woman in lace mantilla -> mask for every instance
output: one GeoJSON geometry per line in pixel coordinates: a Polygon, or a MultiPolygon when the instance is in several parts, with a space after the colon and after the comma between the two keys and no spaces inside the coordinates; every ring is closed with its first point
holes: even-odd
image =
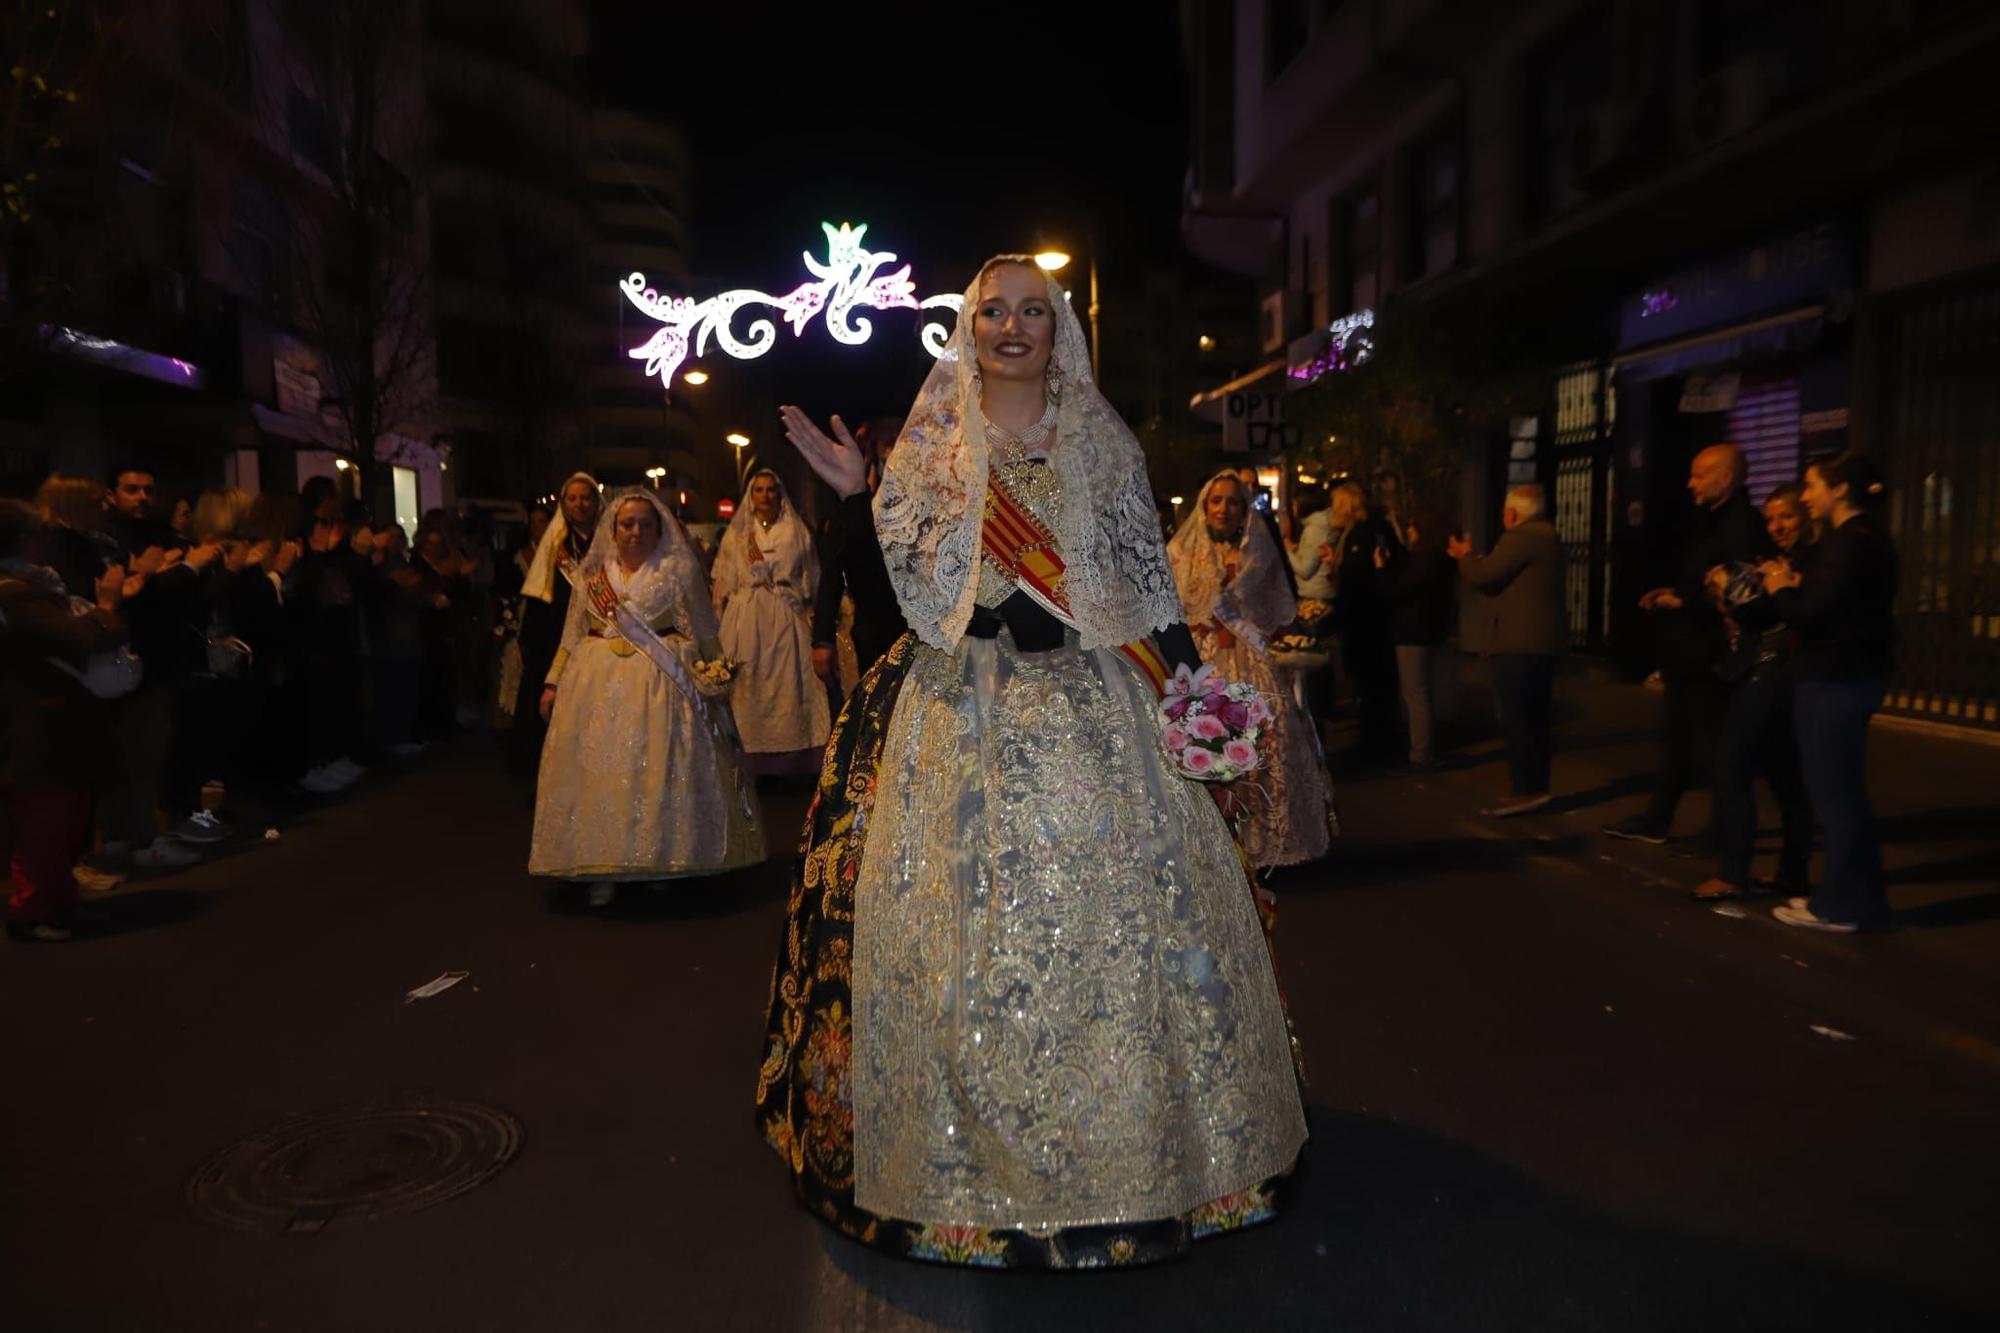
{"type": "Polygon", "coordinates": [[[1201,656],[1228,679],[1249,682],[1269,698],[1275,714],[1272,732],[1260,743],[1263,767],[1238,787],[1247,812],[1242,828],[1244,847],[1259,868],[1298,864],[1324,856],[1330,844],[1331,789],[1308,718],[1278,678],[1268,653],[1269,640],[1297,618],[1297,604],[1278,564],[1282,557],[1265,524],[1250,520],[1247,493],[1236,473],[1224,470],[1205,484],[1192,511],[1169,545],[1169,558],[1201,656]]]}
{"type": "Polygon", "coordinates": [[[730,700],[744,747],[760,771],[815,771],[831,725],[826,688],[813,669],[809,615],[820,574],[812,535],[795,511],[778,476],[766,468],[752,474],[742,502],[723,535],[714,568],[714,594],[725,652],[742,666],[730,700]]]}
{"type": "MultiPolygon", "coordinates": [[[[1008,256],[984,267],[898,443],[874,507],[881,549],[911,631],[864,677],[832,733],[795,877],[758,1092],[759,1126],[789,1164],[803,1203],[848,1235],[908,1257],[988,1266],[1093,1267],[1167,1259],[1199,1237],[1273,1217],[1306,1135],[1288,1027],[1242,857],[1207,792],[1166,768],[1156,714],[1161,658],[1195,664],[1136,442],[1091,382],[1082,330],[1061,293],[1028,260],[1008,256]]],[[[849,454],[788,408],[787,430],[812,462],[849,454]]]]}
{"type": "Polygon", "coordinates": [[[551,727],[542,753],[529,870],[536,875],[594,882],[593,901],[608,901],[611,884],[707,875],[764,860],[761,815],[719,686],[696,671],[695,664],[722,656],[705,577],[681,526],[651,492],[634,488],[608,504],[570,597],[564,633],[541,700],[551,727]]]}

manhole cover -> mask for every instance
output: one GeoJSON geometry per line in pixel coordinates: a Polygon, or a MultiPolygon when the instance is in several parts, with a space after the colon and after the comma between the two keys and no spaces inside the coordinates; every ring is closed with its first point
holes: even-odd
{"type": "Polygon", "coordinates": [[[452,1199],[489,1181],[518,1154],[522,1141],[522,1125],[507,1112],[477,1103],[429,1100],[411,1103],[368,1104],[295,1116],[249,1137],[214,1155],[195,1172],[186,1189],[187,1203],[198,1218],[225,1228],[276,1235],[301,1234],[413,1212],[452,1199]]]}

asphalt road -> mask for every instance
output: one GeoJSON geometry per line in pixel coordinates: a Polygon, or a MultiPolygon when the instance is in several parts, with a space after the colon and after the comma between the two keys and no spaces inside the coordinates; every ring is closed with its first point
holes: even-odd
{"type": "Polygon", "coordinates": [[[1449,779],[1344,782],[1345,840],[1325,863],[1281,876],[1280,963],[1311,1074],[1312,1162],[1301,1207],[1275,1226],[1205,1244],[1180,1265],[1116,1274],[991,1274],[887,1261],[836,1238],[798,1209],[749,1116],[764,1007],[802,796],[768,797],[774,859],[760,870],[588,911],[524,875],[529,810],[485,738],[474,738],[199,869],[112,895],[116,934],[71,946],[0,950],[9,1073],[0,1103],[0,1318],[10,1330],[162,1330],[1155,1329],[1862,1329],[1996,1326],[2000,1243],[2000,1044],[1954,1009],[1895,935],[1823,938],[1707,911],[1557,822],[1526,831],[1484,821],[1449,779]],[[276,1236],[225,1230],[191,1215],[188,1181],[210,1155],[289,1116],[361,1103],[455,1098],[512,1111],[525,1137],[512,1165],[469,1193],[403,1216],[276,1236]],[[470,976],[437,997],[406,1005],[404,992],[450,969],[470,976]]]}

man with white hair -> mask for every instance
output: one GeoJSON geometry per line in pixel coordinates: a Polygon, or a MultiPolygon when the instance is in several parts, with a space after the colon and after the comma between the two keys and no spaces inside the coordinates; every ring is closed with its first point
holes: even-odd
{"type": "Polygon", "coordinates": [[[1523,484],[1508,491],[1503,508],[1503,534],[1486,557],[1474,557],[1469,540],[1459,536],[1449,543],[1448,553],[1459,562],[1461,577],[1471,588],[1486,595],[1490,625],[1486,641],[1497,708],[1506,738],[1511,790],[1509,799],[1485,811],[1490,815],[1506,818],[1528,814],[1549,805],[1553,682],[1556,657],[1564,642],[1563,563],[1561,543],[1552,524],[1544,517],[1545,501],[1541,487],[1523,484]]]}

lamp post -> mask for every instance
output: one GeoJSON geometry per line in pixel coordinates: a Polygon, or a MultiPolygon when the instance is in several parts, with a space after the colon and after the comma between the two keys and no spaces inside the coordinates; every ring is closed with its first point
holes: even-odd
{"type": "Polygon", "coordinates": [[[725,436],[726,442],[734,447],[739,493],[746,485],[746,474],[747,450],[752,441],[748,436],[740,432],[732,432],[725,436]]]}
{"type": "Polygon", "coordinates": [[[652,483],[655,490],[659,490],[661,479],[667,475],[667,469],[661,466],[656,466],[646,470],[644,474],[652,483]]]}
{"type": "MultiPolygon", "coordinates": [[[[1097,253],[1093,236],[1086,236],[1089,259],[1089,303],[1087,309],[1089,324],[1091,367],[1093,381],[1099,378],[1101,362],[1099,317],[1100,305],[1097,253]]],[[[1045,249],[1035,255],[1036,264],[1045,271],[1053,274],[1062,271],[1072,262],[1072,257],[1068,252],[1056,249],[1045,249]]]]}

